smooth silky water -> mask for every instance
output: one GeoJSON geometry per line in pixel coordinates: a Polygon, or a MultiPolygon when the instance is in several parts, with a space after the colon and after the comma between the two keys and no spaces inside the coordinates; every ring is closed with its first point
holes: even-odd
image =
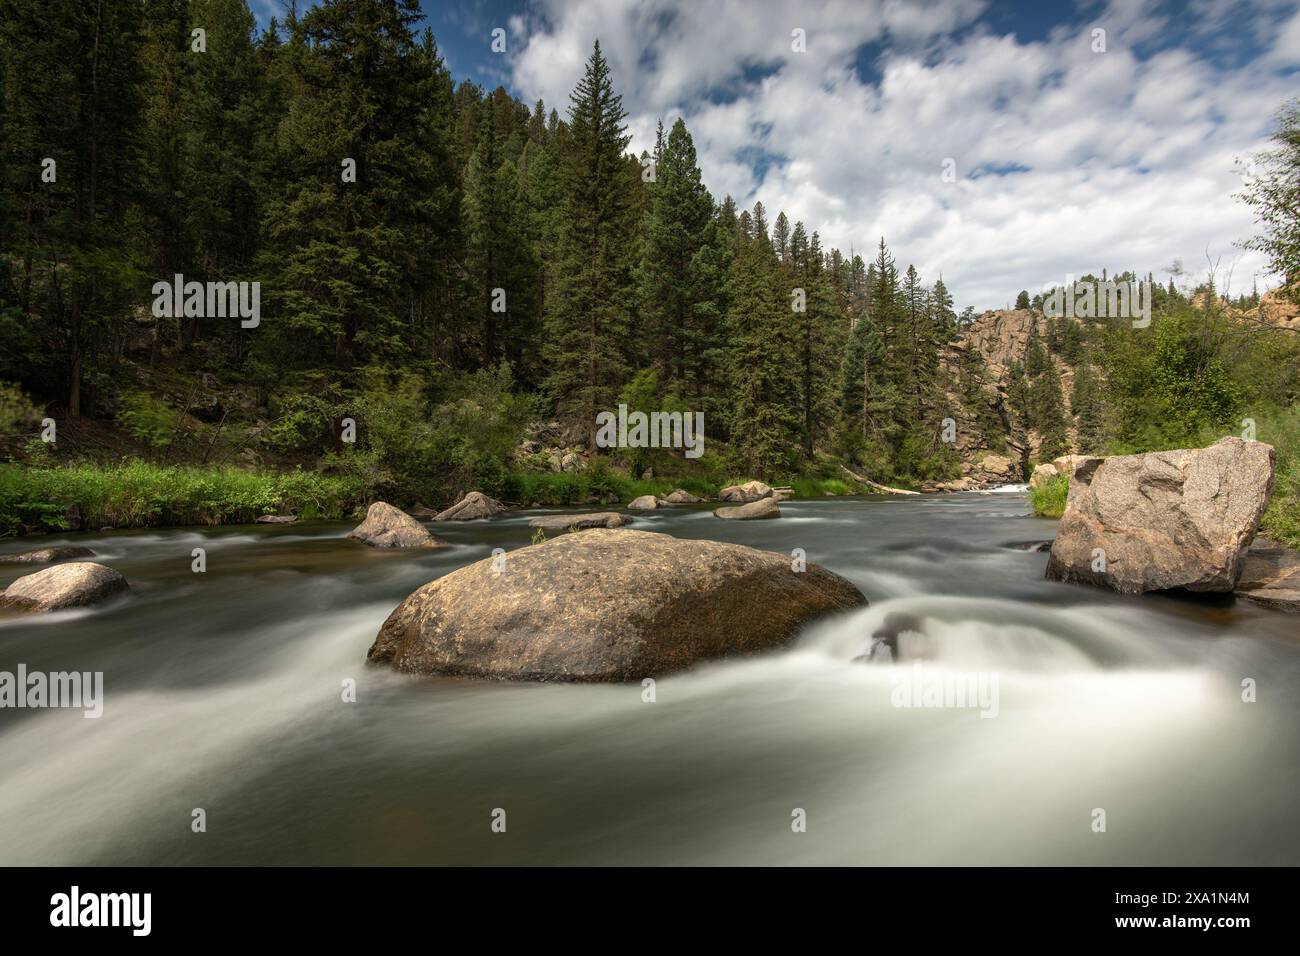
{"type": "MultiPolygon", "coordinates": [[[[1007,546],[1052,537],[1056,523],[1030,517],[1023,493],[786,501],[779,521],[723,522],[702,505],[640,516],[634,528],[789,552],[794,548],[859,585],[871,607],[811,624],[784,650],[712,663],[658,679],[652,704],[639,685],[516,684],[402,676],[363,661],[383,618],[418,585],[476,560],[529,543],[528,516],[431,527],[452,546],[435,552],[384,553],[345,539],[351,523],[123,532],[40,539],[38,544],[83,543],[130,579],[132,595],[95,611],[0,619],[0,670],[104,671],[105,713],[96,721],[75,710],[0,710],[0,864],[707,864],[1300,864],[1300,618],[1225,599],[1127,597],[1043,580],[1047,554],[1007,546]],[[998,716],[982,717],[979,708],[900,708],[891,703],[901,675],[921,659],[931,668],[998,674],[998,716]],[[895,661],[861,661],[880,633],[895,635],[895,661]],[[207,573],[190,571],[192,548],[207,549],[207,573]],[[1242,702],[1242,679],[1256,680],[1258,702],[1242,702]],[[507,832],[491,832],[493,809],[506,810],[507,832]],[[207,832],[191,832],[193,809],[206,811],[207,832]],[[807,832],[791,832],[793,809],[806,811],[807,832]],[[342,701],[345,679],[355,679],[357,703],[342,701]],[[1106,811],[1106,832],[1093,832],[1094,808],[1106,811]]],[[[3,567],[0,587],[34,568],[3,567]]],[[[38,545],[8,540],[4,552],[38,545]]]]}

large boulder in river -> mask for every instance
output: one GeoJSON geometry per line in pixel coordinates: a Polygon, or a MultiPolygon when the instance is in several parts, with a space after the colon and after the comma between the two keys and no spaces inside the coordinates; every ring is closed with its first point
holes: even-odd
{"type": "Polygon", "coordinates": [[[783,644],[811,617],[867,604],[856,586],[815,564],[794,572],[789,556],[708,540],[682,540],[661,533],[596,529],[508,552],[503,569],[490,557],[446,575],[413,592],[386,620],[368,654],[369,661],[389,663],[402,672],[523,680],[635,681],[681,669],[699,660],[766,650],[783,644]]]}
{"type": "Polygon", "coordinates": [[[719,493],[719,500],[726,502],[744,503],[756,501],[773,495],[773,489],[765,483],[757,480],[752,480],[746,483],[725,487],[719,493]]]}
{"type": "Polygon", "coordinates": [[[616,528],[630,523],[634,520],[629,516],[613,512],[600,513],[547,515],[532,519],[529,523],[529,527],[539,529],[548,534],[558,534],[571,530],[584,530],[596,528],[616,528]]]}
{"type": "Polygon", "coordinates": [[[716,517],[729,520],[747,520],[779,518],[781,514],[778,504],[778,500],[774,497],[768,497],[742,505],[718,508],[713,512],[716,517]]]}
{"type": "Polygon", "coordinates": [[[470,491],[460,501],[435,516],[434,520],[443,521],[459,521],[483,519],[490,518],[503,513],[507,510],[503,504],[477,491],[470,491]]]}
{"type": "Polygon", "coordinates": [[[26,611],[43,612],[94,605],[129,589],[126,579],[116,570],[94,562],[75,562],[48,568],[19,578],[0,594],[0,605],[15,607],[26,611]]]}
{"type": "Polygon", "coordinates": [[[652,495],[643,495],[632,500],[627,507],[631,510],[655,510],[659,505],[658,500],[652,495]]]}
{"type": "Polygon", "coordinates": [[[94,557],[94,552],[89,548],[73,546],[56,546],[3,555],[0,555],[0,563],[44,564],[84,557],[94,557]]]}
{"type": "Polygon", "coordinates": [[[359,540],[370,546],[380,548],[436,548],[444,545],[416,520],[390,504],[383,502],[374,502],[369,507],[364,521],[347,536],[359,540]]]}
{"type": "Polygon", "coordinates": [[[1049,579],[1090,583],[1128,593],[1180,588],[1195,591],[1232,591],[1273,489],[1275,455],[1271,445],[1227,437],[1204,449],[1189,449],[1105,458],[1084,458],[1074,468],[1066,509],[1053,544],[1046,574],[1049,579]]]}

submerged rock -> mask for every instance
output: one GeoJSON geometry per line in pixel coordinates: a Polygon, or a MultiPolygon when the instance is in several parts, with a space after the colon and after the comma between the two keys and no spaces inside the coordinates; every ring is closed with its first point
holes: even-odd
{"type": "Polygon", "coordinates": [[[591,681],[635,681],[677,670],[703,659],[764,650],[784,644],[810,617],[867,604],[856,586],[815,564],[794,573],[789,556],[719,542],[681,539],[650,532],[596,529],[508,552],[504,569],[487,558],[422,586],[388,617],[368,654],[369,661],[388,663],[400,671],[504,679],[591,681]]]}
{"type": "Polygon", "coordinates": [[[643,495],[632,500],[627,507],[632,510],[655,510],[659,505],[658,500],[652,495],[643,495]]]}
{"type": "Polygon", "coordinates": [[[1066,510],[1053,544],[1046,574],[1049,579],[1089,583],[1128,593],[1178,588],[1201,592],[1232,591],[1272,491],[1274,480],[1274,451],[1271,445],[1227,437],[1204,449],[1188,449],[1106,458],[1087,458],[1077,463],[1071,481],[1066,510]]]}
{"type": "Polygon", "coordinates": [[[71,546],[56,546],[3,555],[0,555],[0,563],[43,564],[83,557],[93,557],[95,553],[90,548],[71,546]]]}
{"type": "Polygon", "coordinates": [[[270,524],[285,524],[297,522],[297,516],[289,515],[263,515],[255,518],[255,523],[270,524]]]}
{"type": "Polygon", "coordinates": [[[129,589],[126,579],[116,570],[94,562],[77,562],[59,565],[20,577],[0,594],[0,604],[34,612],[45,612],[97,604],[129,589]]]}
{"type": "Polygon", "coordinates": [[[631,523],[634,519],[627,515],[611,512],[569,515],[549,515],[531,519],[528,527],[541,529],[544,533],[557,534],[565,532],[571,529],[582,530],[597,528],[615,528],[631,523]]]}
{"type": "Polygon", "coordinates": [[[383,502],[375,502],[369,506],[364,521],[347,536],[359,540],[372,547],[383,548],[437,548],[445,545],[413,518],[393,506],[383,502]]]}
{"type": "Polygon", "coordinates": [[[777,518],[782,517],[776,497],[767,497],[742,505],[717,508],[714,512],[715,517],[730,520],[748,520],[777,518]]]}
{"type": "Polygon", "coordinates": [[[470,491],[458,502],[435,516],[434,520],[443,521],[459,521],[485,519],[504,513],[507,509],[502,503],[477,491],[470,491]]]}
{"type": "Polygon", "coordinates": [[[773,489],[764,482],[753,480],[748,482],[723,488],[719,493],[719,500],[726,502],[747,503],[770,497],[774,494],[773,489]]]}
{"type": "Polygon", "coordinates": [[[407,514],[419,521],[433,520],[437,517],[438,512],[421,504],[417,504],[406,511],[407,514]]]}

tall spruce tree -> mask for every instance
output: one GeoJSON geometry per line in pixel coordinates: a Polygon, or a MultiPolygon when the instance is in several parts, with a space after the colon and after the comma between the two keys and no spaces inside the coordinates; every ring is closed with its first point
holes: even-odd
{"type": "Polygon", "coordinates": [[[650,211],[645,226],[645,237],[639,273],[641,292],[643,328],[648,354],[661,373],[660,385],[680,393],[699,384],[695,373],[707,344],[708,324],[699,307],[707,298],[707,290],[701,287],[695,260],[706,240],[706,230],[712,218],[713,203],[701,180],[695,148],[683,119],[676,119],[661,147],[650,211]]]}
{"type": "Polygon", "coordinates": [[[728,321],[727,371],[730,396],[729,423],[732,443],[748,469],[761,478],[770,478],[790,465],[800,432],[796,410],[798,403],[798,385],[790,361],[792,346],[788,317],[789,290],[782,287],[761,204],[756,204],[753,214],[745,213],[740,218],[740,240],[732,271],[733,296],[728,321]]]}
{"type": "Polygon", "coordinates": [[[629,371],[625,351],[631,328],[630,293],[635,251],[636,211],[632,191],[641,187],[640,164],[625,162],[624,151],[629,141],[621,98],[614,90],[609,68],[597,41],[587,62],[585,74],[571,96],[568,130],[562,159],[563,211],[555,268],[549,277],[545,307],[546,355],[550,371],[546,384],[562,417],[582,428],[594,449],[596,412],[611,407],[629,371]]]}

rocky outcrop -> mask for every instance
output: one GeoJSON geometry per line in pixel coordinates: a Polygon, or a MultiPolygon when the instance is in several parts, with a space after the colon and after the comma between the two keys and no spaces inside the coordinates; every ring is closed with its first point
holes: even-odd
{"type": "Polygon", "coordinates": [[[1266,444],[1227,437],[1204,449],[1190,449],[1106,458],[1085,458],[1077,464],[1072,478],[1066,510],[1053,544],[1046,574],[1049,579],[1090,583],[1128,593],[1180,588],[1195,591],[1233,591],[1245,557],[1268,502],[1274,483],[1274,450],[1266,444]]]}
{"type": "Polygon", "coordinates": [[[559,534],[571,530],[583,530],[597,528],[616,528],[630,523],[634,520],[628,515],[611,512],[567,515],[548,515],[532,519],[529,523],[529,527],[542,530],[545,534],[559,534]]]}
{"type": "Polygon", "coordinates": [[[652,495],[643,495],[632,500],[627,507],[631,510],[655,510],[659,505],[658,500],[652,495]]]}
{"type": "Polygon", "coordinates": [[[675,671],[705,659],[762,651],[785,643],[812,617],[865,605],[866,600],[854,585],[817,565],[793,572],[789,556],[714,541],[682,540],[663,534],[625,530],[591,530],[509,552],[504,571],[488,558],[432,581],[412,594],[386,620],[368,654],[369,661],[387,663],[402,672],[519,680],[634,681],[675,671]]]}
{"type": "Polygon", "coordinates": [[[92,562],[75,562],[48,568],[19,578],[0,594],[0,606],[7,606],[33,612],[45,612],[94,605],[129,590],[127,581],[120,573],[106,566],[92,562]]]}
{"type": "Polygon", "coordinates": [[[719,500],[725,502],[744,503],[756,501],[773,495],[773,489],[765,483],[754,480],[745,483],[726,487],[719,492],[719,500]]]}
{"type": "Polygon", "coordinates": [[[502,503],[477,491],[470,491],[458,502],[435,516],[434,521],[461,521],[485,519],[504,513],[507,509],[502,503]]]}
{"type": "Polygon", "coordinates": [[[1007,456],[994,453],[988,453],[976,458],[969,468],[967,475],[976,485],[983,486],[1019,483],[1023,479],[1019,464],[1007,456]]]}
{"type": "Polygon", "coordinates": [[[1288,548],[1265,538],[1257,537],[1247,553],[1235,592],[1237,596],[1268,608],[1300,614],[1300,551],[1288,548]]]}
{"type": "Polygon", "coordinates": [[[37,564],[45,564],[61,561],[94,556],[93,550],[84,547],[64,546],[37,549],[4,555],[0,555],[0,563],[37,564]]]}
{"type": "Polygon", "coordinates": [[[730,520],[748,520],[777,518],[781,517],[778,501],[775,497],[767,497],[743,505],[717,508],[714,512],[715,517],[730,520]]]}
{"type": "Polygon", "coordinates": [[[664,504],[675,505],[699,503],[704,500],[682,489],[676,489],[663,499],[664,504]]]}
{"type": "Polygon", "coordinates": [[[367,510],[365,520],[349,534],[349,538],[362,541],[371,547],[384,548],[433,548],[445,546],[438,539],[413,518],[386,502],[374,502],[367,510]]]}

